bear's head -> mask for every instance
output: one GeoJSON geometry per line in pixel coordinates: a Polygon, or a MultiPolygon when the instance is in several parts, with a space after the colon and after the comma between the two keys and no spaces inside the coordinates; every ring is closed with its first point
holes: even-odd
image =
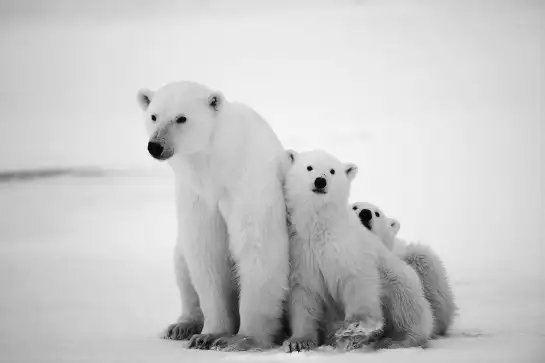
{"type": "Polygon", "coordinates": [[[389,218],[376,206],[367,202],[358,202],[352,204],[350,207],[357,215],[362,225],[370,231],[377,235],[383,243],[388,249],[392,250],[394,245],[395,239],[400,228],[400,224],[395,218],[389,218]]]}
{"type": "Polygon", "coordinates": [[[315,209],[327,204],[347,205],[350,189],[350,184],[355,177],[358,170],[356,165],[351,163],[342,163],[335,157],[322,150],[316,150],[299,153],[292,150],[287,150],[287,161],[290,165],[286,175],[285,186],[287,200],[298,205],[305,205],[315,209]]]}
{"type": "Polygon", "coordinates": [[[146,89],[138,90],[137,99],[139,104],[144,113],[145,122],[149,137],[148,148],[149,153],[157,160],[166,160],[175,155],[184,155],[196,153],[204,150],[209,146],[218,116],[222,111],[224,100],[221,94],[213,91],[202,85],[191,82],[177,82],[168,84],[154,92],[146,89]]]}

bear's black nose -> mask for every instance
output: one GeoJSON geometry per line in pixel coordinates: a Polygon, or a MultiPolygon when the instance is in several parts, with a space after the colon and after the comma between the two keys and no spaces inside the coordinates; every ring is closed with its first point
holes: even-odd
{"type": "Polygon", "coordinates": [[[160,157],[163,152],[164,148],[163,147],[160,143],[154,142],[149,142],[148,145],[148,151],[150,154],[152,156],[157,159],[158,158],[160,157]]]}
{"type": "Polygon", "coordinates": [[[372,212],[368,209],[362,209],[358,215],[361,222],[367,229],[371,230],[370,222],[372,218],[372,212]]]}
{"type": "Polygon", "coordinates": [[[322,189],[326,187],[327,183],[326,179],[322,177],[319,177],[315,179],[314,184],[317,189],[322,189]]]}

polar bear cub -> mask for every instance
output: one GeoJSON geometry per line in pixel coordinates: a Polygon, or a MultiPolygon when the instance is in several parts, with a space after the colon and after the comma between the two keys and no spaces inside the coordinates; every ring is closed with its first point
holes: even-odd
{"type": "Polygon", "coordinates": [[[378,271],[377,247],[380,243],[374,235],[362,229],[357,219],[348,209],[349,185],[358,172],[355,164],[343,164],[334,157],[321,150],[298,153],[288,150],[288,158],[292,165],[286,175],[285,194],[290,224],[290,260],[291,266],[288,310],[292,335],[284,344],[286,352],[314,349],[320,344],[318,330],[323,326],[331,326],[329,321],[323,321],[328,317],[341,323],[340,335],[350,333],[368,338],[383,327],[381,303],[380,277],[378,271]]]}
{"type": "Polygon", "coordinates": [[[352,208],[360,220],[362,225],[379,237],[385,245],[417,272],[422,283],[425,296],[431,306],[434,318],[433,337],[446,335],[454,319],[457,309],[454,299],[454,295],[449,284],[447,273],[442,261],[436,253],[428,246],[421,244],[408,244],[403,240],[396,238],[400,228],[400,224],[395,218],[388,218],[380,208],[368,202],[360,202],[352,204],[352,208]]]}
{"type": "Polygon", "coordinates": [[[283,345],[288,352],[312,349],[320,343],[318,332],[320,328],[324,329],[327,338],[334,334],[337,339],[348,343],[348,349],[357,348],[377,337],[388,337],[377,343],[376,347],[406,347],[424,345],[427,341],[432,328],[431,309],[422,294],[422,287],[416,273],[388,250],[372,232],[362,228],[356,215],[348,207],[350,184],[357,172],[355,164],[343,164],[330,154],[320,150],[298,153],[287,151],[291,167],[287,173],[285,185],[285,194],[290,224],[290,260],[291,264],[289,306],[290,324],[293,334],[283,345]]]}
{"type": "Polygon", "coordinates": [[[178,234],[174,255],[175,269],[182,305],[181,317],[166,330],[165,337],[172,339],[190,339],[189,347],[198,349],[223,348],[230,351],[268,348],[273,345],[275,336],[280,329],[280,319],[283,313],[282,305],[288,290],[289,256],[288,237],[283,189],[285,151],[273,130],[254,110],[242,104],[230,102],[220,93],[200,84],[191,82],[169,83],[155,92],[144,89],[138,92],[138,101],[142,109],[149,137],[148,150],[152,157],[158,160],[167,160],[175,175],[178,234]]]}

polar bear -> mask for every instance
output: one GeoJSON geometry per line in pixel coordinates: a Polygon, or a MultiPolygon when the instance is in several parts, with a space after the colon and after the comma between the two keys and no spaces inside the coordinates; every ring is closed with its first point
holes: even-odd
{"type": "Polygon", "coordinates": [[[282,304],[288,292],[289,258],[288,236],[283,191],[283,162],[285,151],[273,130],[256,112],[246,105],[230,102],[220,93],[200,84],[186,81],[167,84],[155,92],[145,89],[138,91],[137,100],[142,109],[149,138],[148,151],[156,160],[167,160],[175,175],[178,235],[174,253],[175,271],[182,304],[182,313],[178,320],[167,329],[164,337],[172,339],[190,339],[189,348],[236,350],[262,349],[272,347],[283,313],[282,304]]]}
{"type": "Polygon", "coordinates": [[[396,238],[400,228],[400,224],[395,218],[388,218],[380,208],[368,202],[358,202],[352,204],[352,208],[359,218],[362,225],[379,237],[386,246],[415,270],[419,276],[423,286],[425,296],[431,306],[434,318],[434,326],[432,337],[442,336],[446,335],[452,323],[457,311],[453,293],[449,283],[446,270],[441,259],[430,247],[422,244],[408,244],[403,240],[396,238]]]}
{"type": "Polygon", "coordinates": [[[396,237],[400,227],[400,223],[394,218],[387,218],[383,211],[373,204],[366,202],[357,202],[350,205],[351,209],[355,212],[362,225],[379,237],[382,242],[389,250],[393,251],[396,245],[396,237]]]}
{"type": "Polygon", "coordinates": [[[288,309],[292,333],[290,338],[283,343],[286,352],[309,350],[323,343],[320,339],[320,328],[325,330],[326,344],[330,344],[329,336],[335,335],[337,341],[349,349],[357,348],[382,334],[382,327],[388,340],[382,339],[377,346],[392,347],[400,346],[404,347],[425,345],[432,327],[431,310],[422,293],[422,287],[416,273],[387,249],[373,233],[361,227],[359,220],[348,208],[350,185],[357,173],[357,167],[353,164],[343,164],[333,156],[321,150],[310,151],[298,154],[290,149],[287,156],[292,165],[288,170],[285,182],[286,205],[288,209],[290,236],[290,259],[291,263],[289,305],[288,309]],[[400,306],[403,301],[405,310],[398,316],[400,306]]]}

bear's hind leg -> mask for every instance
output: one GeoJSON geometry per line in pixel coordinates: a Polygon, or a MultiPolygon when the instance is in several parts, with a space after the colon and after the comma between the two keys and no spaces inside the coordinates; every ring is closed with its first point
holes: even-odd
{"type": "Polygon", "coordinates": [[[377,348],[394,348],[422,346],[429,340],[433,327],[433,316],[429,302],[424,297],[420,281],[416,273],[407,265],[403,261],[393,260],[399,268],[393,270],[381,268],[381,272],[385,283],[383,301],[386,315],[391,326],[388,333],[383,335],[383,339],[377,344],[377,348]]]}
{"type": "Polygon", "coordinates": [[[403,260],[416,271],[422,283],[424,293],[431,306],[435,321],[433,336],[440,336],[446,335],[455,317],[457,309],[454,299],[454,295],[450,286],[446,270],[439,256],[434,253],[432,249],[428,246],[420,244],[409,244],[406,249],[403,260]]]}
{"type": "Polygon", "coordinates": [[[181,307],[181,314],[177,322],[168,326],[163,336],[164,339],[183,340],[190,339],[193,335],[201,333],[203,327],[204,319],[202,311],[200,307],[199,299],[191,280],[185,259],[182,252],[179,244],[177,244],[174,253],[174,265],[176,277],[176,282],[180,293],[181,307]]]}

